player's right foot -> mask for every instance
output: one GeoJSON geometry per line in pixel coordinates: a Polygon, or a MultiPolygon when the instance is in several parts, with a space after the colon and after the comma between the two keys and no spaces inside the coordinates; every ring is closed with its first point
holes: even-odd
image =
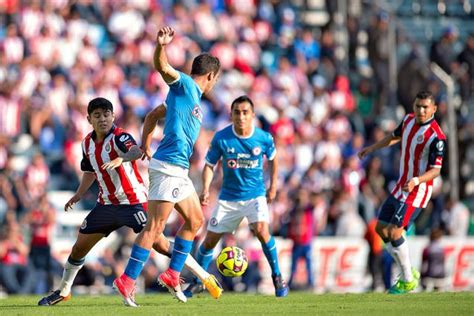
{"type": "Polygon", "coordinates": [[[159,275],[157,282],[168,289],[168,290],[172,295],[174,297],[179,301],[184,303],[187,302],[187,298],[184,294],[181,289],[181,279],[180,281],[179,273],[172,271],[169,269],[159,275]]]}
{"type": "Polygon", "coordinates": [[[281,275],[272,275],[272,278],[275,289],[275,296],[278,297],[285,297],[287,296],[289,291],[288,287],[284,281],[281,275]]]}
{"type": "Polygon", "coordinates": [[[209,277],[204,280],[203,279],[203,284],[213,298],[217,299],[222,295],[223,289],[217,279],[214,275],[210,274],[209,277]]]}
{"type": "Polygon", "coordinates": [[[42,298],[38,303],[39,306],[49,306],[54,305],[62,301],[68,301],[71,297],[71,293],[68,294],[70,295],[65,296],[61,296],[59,290],[56,290],[49,295],[45,297],[42,298]]]}
{"type": "Polygon", "coordinates": [[[116,278],[113,282],[113,288],[122,296],[123,302],[126,306],[134,307],[138,307],[138,305],[135,300],[135,286],[133,283],[129,282],[125,282],[121,277],[118,278],[116,278]]]}
{"type": "Polygon", "coordinates": [[[186,290],[183,291],[184,295],[188,298],[189,298],[193,297],[194,294],[199,294],[203,292],[204,290],[204,285],[200,282],[195,281],[197,280],[193,280],[193,282],[188,286],[186,290]]]}

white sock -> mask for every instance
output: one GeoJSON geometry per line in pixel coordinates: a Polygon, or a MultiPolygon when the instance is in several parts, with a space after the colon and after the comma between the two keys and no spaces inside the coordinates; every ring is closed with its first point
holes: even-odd
{"type": "Polygon", "coordinates": [[[60,292],[60,295],[64,297],[68,296],[70,292],[75,278],[80,269],[82,268],[83,264],[79,266],[71,264],[68,260],[64,266],[63,274],[59,288],[60,292]]]}
{"type": "MultiPolygon", "coordinates": [[[[185,261],[184,266],[194,275],[199,278],[202,282],[207,278],[211,275],[210,274],[200,266],[194,258],[190,255],[188,255],[185,261]]],[[[170,244],[168,252],[171,254],[174,248],[174,242],[170,241],[170,244]]]]}
{"type": "Polygon", "coordinates": [[[402,281],[410,282],[413,280],[412,269],[411,263],[409,257],[409,249],[406,240],[403,243],[396,247],[395,246],[394,248],[392,244],[392,255],[401,269],[402,275],[401,277],[402,281]]]}

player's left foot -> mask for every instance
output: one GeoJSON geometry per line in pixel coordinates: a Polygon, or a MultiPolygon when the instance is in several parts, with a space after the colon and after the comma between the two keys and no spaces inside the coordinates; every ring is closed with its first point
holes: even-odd
{"type": "Polygon", "coordinates": [[[223,289],[217,279],[214,275],[210,274],[209,277],[204,280],[203,279],[203,284],[213,298],[217,299],[222,295],[223,289]]]}
{"type": "Polygon", "coordinates": [[[45,297],[42,298],[38,303],[39,306],[49,306],[54,305],[62,301],[68,301],[71,297],[71,293],[68,294],[70,295],[65,296],[61,296],[59,290],[56,290],[49,295],[45,297]]]}
{"type": "Polygon", "coordinates": [[[181,289],[181,280],[179,275],[180,274],[176,272],[169,269],[159,275],[157,282],[168,289],[168,290],[172,295],[174,297],[179,301],[184,303],[187,302],[187,298],[184,294],[181,289]]]}
{"type": "Polygon", "coordinates": [[[200,282],[195,281],[197,280],[193,280],[189,286],[183,291],[184,295],[188,298],[192,298],[195,294],[199,294],[203,292],[204,290],[204,285],[200,282]]]}
{"type": "Polygon", "coordinates": [[[413,280],[408,282],[409,281],[398,280],[397,283],[392,286],[388,291],[389,294],[405,294],[413,291],[418,287],[420,278],[420,274],[416,269],[412,268],[412,270],[413,280]]]}
{"type": "Polygon", "coordinates": [[[116,278],[113,282],[113,288],[122,296],[123,302],[126,306],[134,307],[138,307],[138,305],[135,300],[135,286],[130,280],[132,279],[126,280],[125,281],[126,276],[124,274],[123,276],[116,278]]]}
{"type": "Polygon", "coordinates": [[[275,289],[275,293],[276,297],[285,297],[287,296],[289,291],[288,287],[283,279],[281,275],[272,275],[272,278],[275,289]]]}

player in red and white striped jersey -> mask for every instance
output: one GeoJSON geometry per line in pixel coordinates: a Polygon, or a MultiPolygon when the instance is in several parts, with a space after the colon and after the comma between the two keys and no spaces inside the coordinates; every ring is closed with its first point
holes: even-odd
{"type": "Polygon", "coordinates": [[[446,137],[434,117],[437,107],[432,94],[426,90],[417,94],[413,107],[415,113],[407,114],[394,132],[378,142],[361,150],[358,155],[361,158],[381,148],[394,145],[401,142],[400,176],[395,187],[380,209],[376,230],[387,246],[387,250],[391,253],[402,272],[401,276],[397,283],[389,289],[389,293],[397,294],[410,292],[418,286],[419,272],[412,268],[409,258],[408,247],[402,234],[404,229],[414,220],[422,208],[426,207],[432,193],[433,181],[440,173],[446,145],[446,137]]]}
{"type": "MultiPolygon", "coordinates": [[[[65,211],[72,209],[73,205],[78,202],[96,179],[99,186],[99,194],[97,203],[84,220],[80,228],[77,240],[65,265],[59,289],[39,301],[37,305],[46,306],[53,305],[69,299],[71,294],[71,287],[77,274],[82,267],[86,256],[97,242],[122,226],[127,226],[133,229],[135,233],[139,233],[147,223],[146,205],[147,199],[146,189],[137,167],[135,161],[142,157],[142,152],[131,135],[114,125],[114,115],[112,103],[104,98],[96,98],[89,102],[87,119],[93,128],[93,132],[89,133],[82,142],[83,156],[81,167],[83,174],[79,187],[74,195],[65,205],[65,211]]],[[[173,245],[162,234],[154,241],[153,248],[164,255],[171,256],[173,245]]],[[[192,257],[188,256],[185,265],[189,270],[201,279],[206,279],[211,275],[200,267],[192,257]]],[[[137,306],[132,295],[125,304],[132,306],[137,306]]]]}

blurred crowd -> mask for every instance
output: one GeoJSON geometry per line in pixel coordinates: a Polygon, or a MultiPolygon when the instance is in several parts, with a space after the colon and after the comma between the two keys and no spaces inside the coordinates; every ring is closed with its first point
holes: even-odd
{"type": "MultiPolygon", "coordinates": [[[[459,101],[458,114],[460,157],[460,165],[473,154],[474,121],[472,100],[474,67],[474,38],[472,34],[460,41],[457,30],[451,26],[433,43],[429,56],[424,56],[401,28],[397,33],[398,44],[412,47],[406,59],[401,61],[396,94],[390,88],[388,80],[391,49],[387,34],[391,15],[377,8],[368,7],[364,16],[360,13],[347,17],[347,57],[341,57],[332,5],[326,6],[331,20],[320,27],[309,27],[300,20],[301,11],[290,1],[260,0],[170,1],[59,0],[49,1],[0,1],[0,284],[9,293],[45,292],[51,288],[58,262],[51,255],[51,236],[55,229],[57,213],[63,210],[54,208],[48,195],[52,191],[75,190],[80,180],[81,139],[92,130],[86,119],[88,101],[98,95],[113,102],[117,125],[128,131],[139,141],[142,123],[147,112],[164,101],[168,88],[158,73],[152,70],[152,59],[157,28],[168,24],[176,30],[176,36],[167,49],[170,65],[189,73],[191,59],[202,51],[209,51],[221,60],[222,75],[213,93],[204,99],[204,127],[195,147],[190,174],[199,192],[202,167],[209,143],[215,131],[229,124],[229,106],[234,98],[247,93],[256,105],[257,125],[273,134],[277,148],[280,170],[278,195],[271,207],[273,235],[293,239],[300,256],[305,256],[312,238],[317,235],[367,237],[372,250],[378,251],[377,242],[368,237],[379,207],[398,177],[400,151],[398,147],[383,149],[362,161],[355,156],[362,147],[377,141],[393,130],[411,105],[418,89],[429,88],[436,94],[438,108],[437,119],[446,130],[446,91],[429,71],[428,62],[434,61],[456,78],[459,101]],[[32,273],[42,274],[43,283],[33,282],[32,273]],[[22,276],[12,280],[13,270],[22,276]]],[[[471,215],[473,189],[461,173],[461,200],[452,200],[449,195],[446,164],[443,168],[443,180],[437,179],[432,201],[419,217],[414,233],[428,235],[434,228],[447,235],[468,235],[471,215]]],[[[108,250],[88,272],[81,272],[86,283],[96,274],[112,276],[123,263],[123,247],[116,246],[117,252],[108,250]]],[[[96,201],[96,192],[91,192],[81,205],[87,211],[96,201]]],[[[180,224],[177,218],[167,226],[166,235],[173,236],[180,224]]],[[[220,180],[216,180],[211,200],[216,201],[220,180]]],[[[161,124],[155,135],[155,147],[163,135],[161,124]]],[[[140,167],[146,180],[146,162],[141,162],[140,167]]],[[[128,233],[124,232],[121,245],[126,244],[128,233]]],[[[204,211],[210,215],[213,204],[204,211]]]]}

